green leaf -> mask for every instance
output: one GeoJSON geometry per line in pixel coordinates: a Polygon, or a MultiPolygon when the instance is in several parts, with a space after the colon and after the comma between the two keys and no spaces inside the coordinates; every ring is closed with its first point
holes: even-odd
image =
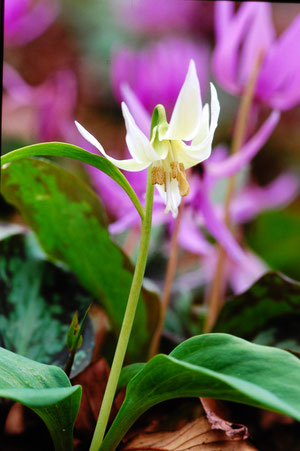
{"type": "Polygon", "coordinates": [[[57,451],[67,451],[73,449],[73,432],[74,424],[80,404],[81,394],[81,386],[76,386],[72,387],[69,380],[63,371],[58,367],[41,364],[28,359],[1,348],[0,349],[0,396],[6,398],[16,401],[30,408],[40,416],[48,428],[57,451]]]}
{"type": "Polygon", "coordinates": [[[300,313],[300,283],[292,280],[279,273],[271,272],[261,278],[245,292],[227,301],[221,311],[218,319],[213,331],[234,334],[238,336],[255,342],[259,344],[274,345],[299,351],[300,349],[299,329],[300,313]],[[289,324],[288,328],[285,326],[289,324]]]}
{"type": "MultiPolygon", "coordinates": [[[[118,335],[124,315],[133,275],[133,265],[124,253],[110,238],[104,219],[102,207],[96,194],[82,181],[67,171],[52,163],[39,159],[25,159],[8,164],[2,169],[2,192],[6,199],[18,208],[24,219],[35,232],[43,248],[51,258],[65,263],[76,275],[84,287],[88,290],[100,301],[110,320],[114,334],[118,335]]],[[[156,326],[159,313],[159,299],[156,295],[143,289],[141,294],[129,347],[129,356],[134,359],[143,359],[147,351],[150,338],[156,326]]]]}
{"type": "Polygon", "coordinates": [[[100,449],[107,451],[114,450],[124,435],[137,419],[149,408],[163,401],[181,397],[207,397],[237,402],[286,414],[300,420],[300,361],[288,352],[275,348],[256,345],[230,335],[222,334],[207,334],[194,337],[184,342],[174,349],[168,356],[160,354],[156,356],[145,365],[128,384],[124,402],[100,449]]]}
{"type": "Polygon", "coordinates": [[[250,224],[246,227],[246,235],[247,241],[251,247],[260,257],[264,259],[273,270],[280,271],[296,280],[300,280],[299,247],[300,213],[295,209],[287,209],[279,211],[271,211],[265,212],[260,215],[250,224]]]}
{"type": "MultiPolygon", "coordinates": [[[[68,357],[68,350],[64,347],[70,321],[75,310],[79,310],[82,315],[93,299],[79,284],[73,274],[43,259],[43,254],[38,254],[32,234],[16,234],[0,241],[0,333],[5,348],[11,351],[42,363],[53,364],[64,367],[68,357]]],[[[92,325],[90,320],[88,326],[84,331],[83,345],[76,357],[72,376],[83,370],[91,361],[94,345],[94,334],[92,325]]]]}
{"type": "Polygon", "coordinates": [[[123,367],[120,376],[118,383],[118,390],[119,390],[128,384],[131,379],[143,368],[145,364],[143,363],[133,363],[133,364],[123,367]]]}
{"type": "Polygon", "coordinates": [[[141,218],[144,216],[144,211],[136,194],[127,180],[118,168],[115,167],[110,161],[105,158],[87,151],[79,147],[70,144],[57,142],[51,142],[47,143],[41,143],[24,147],[8,153],[1,157],[1,166],[14,161],[28,157],[45,156],[68,157],[93,166],[105,173],[119,184],[127,194],[136,208],[141,218]]]}

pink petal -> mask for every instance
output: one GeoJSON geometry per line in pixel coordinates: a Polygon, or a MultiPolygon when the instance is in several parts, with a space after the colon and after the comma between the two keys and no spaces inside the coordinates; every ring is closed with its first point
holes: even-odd
{"type": "Polygon", "coordinates": [[[235,174],[241,169],[246,166],[264,145],[275,128],[280,118],[280,113],[277,111],[273,111],[269,117],[264,123],[259,130],[243,147],[237,154],[230,156],[225,160],[220,163],[210,163],[208,159],[206,166],[208,174],[213,177],[218,178],[228,177],[235,174]]]}

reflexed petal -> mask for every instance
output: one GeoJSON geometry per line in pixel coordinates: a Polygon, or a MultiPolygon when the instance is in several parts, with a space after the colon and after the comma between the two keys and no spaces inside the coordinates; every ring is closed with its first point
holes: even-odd
{"type": "Polygon", "coordinates": [[[183,147],[178,150],[177,158],[180,163],[183,163],[185,169],[188,169],[202,162],[208,158],[210,156],[212,147],[210,142],[206,147],[204,147],[198,154],[194,154],[196,153],[190,151],[189,146],[185,145],[183,145],[183,147]]]}
{"type": "Polygon", "coordinates": [[[217,178],[221,178],[231,176],[247,165],[263,146],[275,128],[280,118],[280,113],[277,111],[273,111],[269,117],[264,123],[259,130],[243,147],[237,154],[230,156],[220,163],[208,162],[207,165],[207,169],[210,175],[217,178]]]}
{"type": "Polygon", "coordinates": [[[207,159],[211,155],[212,144],[214,133],[217,126],[220,110],[220,106],[215,88],[213,84],[211,84],[211,122],[208,130],[208,118],[209,110],[207,104],[203,109],[203,114],[201,120],[202,121],[197,134],[190,146],[182,142],[182,147],[178,151],[178,160],[183,163],[186,169],[187,169],[207,159]]]}
{"type": "Polygon", "coordinates": [[[299,187],[299,180],[293,173],[284,173],[267,185],[262,187],[254,184],[247,187],[232,200],[231,207],[231,214],[234,222],[242,223],[250,220],[261,212],[270,209],[281,207],[291,202],[297,196],[299,187]]]}
{"type": "Polygon", "coordinates": [[[213,247],[206,239],[202,233],[195,219],[189,210],[185,209],[180,226],[178,234],[178,242],[181,247],[195,254],[204,255],[208,255],[213,251],[213,247]]]}
{"type": "Polygon", "coordinates": [[[198,200],[199,198],[199,203],[206,227],[209,231],[216,239],[222,246],[226,251],[229,257],[242,264],[244,264],[246,260],[246,257],[244,252],[234,238],[231,233],[222,220],[219,219],[211,202],[206,191],[205,185],[203,183],[203,187],[199,192],[198,200]]]}
{"type": "Polygon", "coordinates": [[[120,87],[121,92],[125,102],[129,107],[129,108],[134,114],[135,120],[137,125],[140,129],[146,136],[150,136],[151,121],[151,117],[147,110],[145,109],[140,100],[137,96],[127,84],[122,83],[120,87]]]}
{"type": "Polygon", "coordinates": [[[125,121],[126,129],[127,130],[126,141],[129,151],[133,158],[139,163],[148,165],[153,162],[161,159],[160,155],[154,150],[149,140],[138,127],[135,122],[125,103],[122,101],[122,110],[125,121]]]}
{"type": "Polygon", "coordinates": [[[201,118],[201,122],[196,136],[192,141],[192,145],[196,145],[201,142],[204,141],[209,134],[209,108],[208,104],[205,104],[202,114],[201,118]]]}
{"type": "Polygon", "coordinates": [[[160,136],[160,139],[175,139],[173,140],[181,139],[187,141],[193,139],[196,134],[200,124],[202,108],[199,81],[197,76],[195,64],[193,60],[191,60],[186,78],[178,97],[175,105],[167,132],[162,136],[160,136]]]}
{"type": "Polygon", "coordinates": [[[204,119],[205,123],[202,127],[202,123],[197,134],[193,140],[191,145],[188,146],[190,151],[195,153],[195,158],[197,158],[197,153],[200,160],[202,157],[202,152],[210,146],[213,140],[213,136],[218,123],[218,121],[220,110],[220,105],[218,99],[216,90],[213,84],[211,82],[211,118],[209,132],[205,137],[204,131],[207,130],[206,120],[207,122],[207,117],[208,109],[206,112],[206,104],[203,110],[205,114],[204,119]]]}
{"type": "Polygon", "coordinates": [[[81,125],[75,120],[75,124],[79,132],[88,142],[94,146],[112,163],[119,168],[124,170],[131,171],[139,171],[144,169],[149,166],[151,162],[149,162],[142,164],[137,162],[133,159],[122,160],[118,160],[107,155],[104,149],[97,139],[90,133],[81,125]]]}
{"type": "MultiPolygon", "coordinates": [[[[210,138],[212,138],[218,123],[218,120],[220,112],[220,105],[218,99],[217,92],[213,84],[211,83],[210,82],[211,92],[211,120],[210,124],[209,131],[210,138]]],[[[204,128],[200,127],[198,132],[192,142],[192,149],[195,145],[195,147],[203,142],[203,129],[204,128]]]]}

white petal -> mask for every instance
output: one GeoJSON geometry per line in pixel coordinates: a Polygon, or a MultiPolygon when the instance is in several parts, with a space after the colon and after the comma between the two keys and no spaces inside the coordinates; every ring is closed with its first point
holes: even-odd
{"type": "Polygon", "coordinates": [[[145,164],[141,164],[135,161],[134,159],[120,160],[115,159],[107,155],[104,149],[97,139],[90,133],[81,125],[75,120],[75,125],[80,133],[88,142],[94,146],[112,163],[119,168],[129,171],[139,171],[145,169],[150,163],[145,164]]]}
{"type": "Polygon", "coordinates": [[[202,162],[208,158],[210,156],[212,148],[211,143],[208,143],[205,148],[204,146],[198,153],[190,151],[190,147],[186,145],[182,148],[178,150],[177,158],[180,163],[183,163],[185,169],[188,169],[202,162]]]}
{"type": "Polygon", "coordinates": [[[126,128],[127,132],[126,137],[126,141],[129,151],[132,156],[138,163],[150,165],[149,164],[155,161],[160,160],[159,154],[155,151],[150,142],[144,134],[138,127],[135,122],[125,103],[122,101],[122,110],[125,121],[126,128]]]}
{"type": "Polygon", "coordinates": [[[208,104],[205,104],[204,108],[203,108],[201,120],[199,128],[196,136],[193,140],[192,142],[192,146],[195,146],[205,140],[209,134],[210,130],[209,123],[209,108],[208,104]]]}
{"type": "Polygon", "coordinates": [[[202,122],[199,128],[197,135],[189,146],[184,143],[182,145],[178,150],[178,161],[182,162],[187,169],[207,159],[211,153],[213,139],[215,130],[217,126],[220,111],[220,107],[215,88],[211,83],[211,122],[208,130],[208,107],[206,104],[203,110],[202,122]]]}
{"type": "Polygon", "coordinates": [[[206,105],[203,110],[203,116],[204,124],[201,123],[197,134],[193,140],[189,150],[199,150],[204,146],[205,148],[207,142],[212,141],[215,130],[217,126],[220,110],[220,105],[218,99],[216,90],[213,84],[210,82],[211,90],[211,121],[209,129],[209,133],[207,133],[205,137],[205,131],[208,131],[206,122],[208,119],[207,115],[208,113],[208,109],[206,105]]]}
{"type": "Polygon", "coordinates": [[[178,97],[173,111],[169,126],[165,134],[160,139],[180,139],[188,141],[194,138],[198,130],[201,118],[202,106],[199,81],[197,76],[195,64],[193,60],[191,60],[186,78],[178,97]]]}

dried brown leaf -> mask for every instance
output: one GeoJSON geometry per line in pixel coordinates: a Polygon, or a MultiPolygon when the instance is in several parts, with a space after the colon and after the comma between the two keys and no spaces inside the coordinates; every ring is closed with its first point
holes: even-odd
{"type": "Polygon", "coordinates": [[[202,417],[188,423],[179,430],[168,432],[142,433],[138,435],[123,448],[123,451],[139,451],[143,450],[148,451],[225,451],[255,451],[254,447],[244,440],[232,440],[222,431],[216,430],[212,430],[210,425],[204,415],[202,417]]]}
{"type": "Polygon", "coordinates": [[[221,401],[209,398],[200,398],[202,404],[206,414],[208,421],[210,424],[212,429],[223,430],[229,438],[233,440],[236,439],[247,439],[249,436],[248,428],[241,424],[234,423],[230,421],[230,414],[224,403],[221,401]]]}

